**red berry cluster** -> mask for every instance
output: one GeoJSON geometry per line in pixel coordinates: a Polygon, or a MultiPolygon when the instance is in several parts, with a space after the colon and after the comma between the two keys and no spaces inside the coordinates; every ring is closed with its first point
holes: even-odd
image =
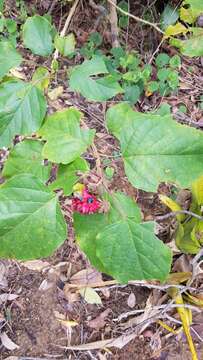
{"type": "Polygon", "coordinates": [[[73,211],[80,212],[78,213],[85,214],[90,214],[98,212],[98,208],[99,209],[101,204],[99,200],[97,199],[95,195],[90,194],[86,188],[82,191],[81,197],[76,197],[72,199],[72,207],[73,211]]]}

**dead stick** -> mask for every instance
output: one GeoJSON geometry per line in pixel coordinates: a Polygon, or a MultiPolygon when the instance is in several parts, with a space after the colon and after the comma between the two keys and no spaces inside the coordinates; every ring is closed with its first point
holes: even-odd
{"type": "Polygon", "coordinates": [[[112,2],[110,2],[110,11],[109,18],[111,26],[112,43],[112,47],[119,47],[119,39],[118,41],[119,35],[118,25],[117,8],[117,0],[112,0],[112,2]]]}
{"type": "Polygon", "coordinates": [[[164,32],[155,24],[143,19],[136,16],[124,10],[118,6],[112,1],[114,0],[107,0],[111,5],[115,7],[118,11],[127,16],[132,18],[138,22],[140,22],[146,25],[148,25],[152,27],[158,31],[160,33],[164,34],[164,32]]]}
{"type": "MultiPolygon", "coordinates": [[[[68,16],[66,20],[63,28],[61,32],[60,31],[60,36],[63,37],[64,37],[68,28],[73,15],[79,2],[79,0],[75,0],[75,1],[69,12],[68,16]]],[[[57,59],[59,55],[59,53],[57,49],[56,49],[54,53],[54,60],[58,60],[57,59]]]]}

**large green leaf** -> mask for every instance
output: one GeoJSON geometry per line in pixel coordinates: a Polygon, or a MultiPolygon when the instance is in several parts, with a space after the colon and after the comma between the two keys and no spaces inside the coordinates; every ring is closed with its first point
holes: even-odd
{"type": "Polygon", "coordinates": [[[135,112],[127,105],[122,103],[109,109],[107,113],[107,125],[110,131],[120,140],[122,155],[124,160],[125,170],[129,180],[135,187],[143,189],[147,191],[156,191],[159,183],[163,181],[176,184],[182,187],[189,187],[195,179],[203,174],[203,135],[202,131],[198,130],[176,123],[170,114],[163,116],[151,114],[142,114],[135,112]]]}
{"type": "Polygon", "coordinates": [[[42,152],[43,144],[36,140],[26,140],[20,143],[19,143],[12,149],[6,162],[3,169],[2,175],[7,178],[20,174],[27,173],[32,174],[38,177],[45,183],[48,179],[50,174],[51,166],[50,164],[46,166],[43,165],[43,161],[42,152]]]}
{"type": "Polygon", "coordinates": [[[48,142],[44,145],[43,152],[43,156],[53,162],[65,164],[71,163],[81,155],[87,148],[92,142],[95,132],[94,130],[84,130],[80,127],[80,123],[81,113],[77,110],[73,108],[69,108],[62,111],[57,112],[52,115],[48,117],[44,125],[38,133],[45,140],[48,142]]]}
{"type": "Polygon", "coordinates": [[[53,35],[52,32],[53,30],[51,25],[49,21],[44,17],[37,15],[28,18],[25,23],[23,27],[23,41],[25,46],[29,49],[35,54],[43,56],[47,56],[51,54],[52,53],[54,48],[52,40],[53,35]]]}
{"type": "Polygon", "coordinates": [[[85,172],[89,170],[89,167],[87,163],[84,159],[80,158],[77,159],[71,163],[66,165],[60,164],[58,169],[57,176],[56,180],[52,182],[49,186],[50,189],[54,190],[59,189],[63,189],[63,191],[64,195],[69,196],[73,191],[73,186],[78,182],[79,176],[76,174],[79,172],[85,172]]]}
{"type": "Polygon", "coordinates": [[[172,256],[169,248],[154,236],[153,223],[141,223],[141,215],[138,207],[131,199],[120,193],[117,193],[107,197],[110,203],[110,211],[106,214],[97,214],[88,216],[76,214],[74,216],[74,226],[76,234],[76,238],[79,245],[86,254],[94,266],[100,270],[112,276],[121,282],[126,282],[135,279],[155,279],[164,280],[167,276],[170,270],[172,256]]]}
{"type": "Polygon", "coordinates": [[[173,45],[179,48],[182,54],[187,56],[190,57],[196,57],[203,56],[203,29],[196,27],[198,28],[193,28],[189,29],[191,30],[193,34],[187,40],[171,39],[170,42],[173,45]]]}
{"type": "Polygon", "coordinates": [[[13,137],[18,134],[25,135],[29,135],[36,131],[41,125],[45,115],[46,111],[46,102],[45,98],[40,90],[31,84],[18,80],[12,80],[5,82],[0,85],[0,147],[6,146],[10,146],[12,142],[13,137]]]}
{"type": "Polygon", "coordinates": [[[0,44],[0,78],[1,80],[3,76],[7,74],[8,71],[12,68],[17,66],[21,63],[22,59],[21,55],[19,54],[9,41],[1,41],[0,44]]]}
{"type": "Polygon", "coordinates": [[[39,258],[51,255],[54,250],[62,244],[66,237],[66,225],[62,215],[56,195],[52,192],[37,178],[28,174],[14,176],[0,187],[0,257],[10,258],[25,259],[39,258]]]}
{"type": "Polygon", "coordinates": [[[72,70],[69,82],[70,88],[80,93],[85,97],[90,100],[101,101],[105,101],[120,93],[124,92],[123,91],[118,82],[110,75],[100,78],[96,80],[91,77],[103,74],[109,74],[104,61],[102,57],[98,56],[94,56],[91,60],[87,60],[82,64],[77,66],[72,70]]]}

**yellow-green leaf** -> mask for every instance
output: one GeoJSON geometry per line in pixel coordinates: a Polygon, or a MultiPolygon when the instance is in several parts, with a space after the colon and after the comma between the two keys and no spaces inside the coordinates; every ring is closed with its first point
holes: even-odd
{"type": "Polygon", "coordinates": [[[166,30],[165,29],[165,33],[164,37],[169,37],[174,36],[180,34],[184,34],[188,32],[188,30],[184,25],[179,22],[178,22],[174,25],[172,25],[168,26],[166,30]]]}
{"type": "MultiPolygon", "coordinates": [[[[178,211],[182,210],[181,206],[177,203],[168,197],[163,195],[159,195],[160,200],[168,207],[173,211],[178,211]]],[[[176,216],[177,218],[180,222],[184,220],[185,216],[184,214],[179,214],[176,216]]]]}

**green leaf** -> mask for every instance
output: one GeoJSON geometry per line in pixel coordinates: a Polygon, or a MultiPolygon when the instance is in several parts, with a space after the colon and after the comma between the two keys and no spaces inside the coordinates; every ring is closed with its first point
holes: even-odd
{"type": "Polygon", "coordinates": [[[113,178],[115,170],[113,167],[106,167],[105,172],[105,176],[106,174],[107,179],[111,180],[113,178]]]}
{"type": "Polygon", "coordinates": [[[15,20],[11,19],[6,19],[6,25],[8,32],[12,34],[13,32],[14,34],[17,30],[17,24],[15,20]]]}
{"type": "Polygon", "coordinates": [[[78,182],[79,176],[77,176],[77,172],[83,173],[89,170],[89,168],[88,164],[84,159],[80,158],[77,159],[70,164],[64,165],[60,164],[59,167],[56,180],[52,182],[48,187],[52,190],[60,189],[64,189],[63,190],[64,195],[69,196],[73,191],[73,186],[78,182]]]}
{"type": "Polygon", "coordinates": [[[200,178],[195,179],[195,180],[192,184],[192,194],[194,198],[198,205],[203,205],[203,176],[198,177],[200,178]]]}
{"type": "Polygon", "coordinates": [[[121,103],[111,108],[107,112],[107,124],[108,128],[120,141],[122,154],[124,161],[126,175],[132,184],[136,187],[148,191],[156,191],[159,183],[163,181],[176,184],[184,188],[189,187],[195,179],[203,174],[202,162],[203,156],[203,134],[201,131],[176,123],[170,114],[164,116],[135,112],[126,104],[121,103]]]}
{"type": "Polygon", "coordinates": [[[48,179],[50,174],[51,166],[50,164],[46,166],[43,165],[43,161],[42,152],[43,144],[36,140],[25,140],[19,143],[10,151],[9,156],[4,166],[2,174],[4,177],[9,178],[16,175],[26,173],[33,174],[45,183],[48,179]]]}
{"type": "Polygon", "coordinates": [[[6,75],[9,70],[14,67],[16,67],[21,63],[22,59],[21,55],[19,54],[9,41],[1,41],[0,44],[0,80],[2,79],[4,75],[6,75]]]}
{"type": "Polygon", "coordinates": [[[189,221],[185,222],[185,224],[179,224],[175,239],[176,245],[181,251],[182,252],[188,254],[194,254],[198,253],[201,247],[201,246],[194,233],[194,229],[196,225],[198,220],[194,218],[193,218],[189,221]]]}
{"type": "Polygon", "coordinates": [[[165,66],[166,64],[167,66],[170,60],[170,57],[165,53],[160,53],[156,58],[155,62],[157,67],[161,67],[160,68],[165,66]]]}
{"type": "MultiPolygon", "coordinates": [[[[125,29],[126,29],[129,23],[129,19],[128,16],[121,13],[119,15],[119,27],[125,29]]],[[[118,3],[119,8],[120,8],[125,11],[127,12],[129,11],[129,7],[127,2],[124,0],[123,0],[118,3]]]]}
{"type": "Polygon", "coordinates": [[[193,24],[195,21],[197,16],[194,14],[193,13],[190,8],[186,8],[182,7],[180,9],[180,19],[185,22],[189,24],[193,24]]]}
{"type": "Polygon", "coordinates": [[[0,187],[0,256],[6,258],[14,258],[23,260],[43,257],[51,255],[54,250],[62,244],[66,237],[66,225],[62,215],[56,195],[52,192],[37,178],[31,175],[24,174],[13,177],[0,187]]]}
{"type": "Polygon", "coordinates": [[[153,92],[157,91],[159,87],[159,83],[156,81],[152,81],[148,83],[147,88],[148,91],[153,93],[153,92]]]}
{"type": "Polygon", "coordinates": [[[164,9],[164,10],[161,15],[161,26],[164,31],[169,25],[171,25],[175,24],[179,17],[179,14],[177,10],[168,4],[167,4],[164,9]]]}
{"type": "Polygon", "coordinates": [[[0,17],[0,32],[3,32],[5,24],[5,19],[2,17],[0,17]]]}
{"type": "Polygon", "coordinates": [[[48,88],[50,80],[50,74],[47,68],[43,67],[38,67],[34,73],[32,79],[32,83],[43,92],[44,90],[48,88]]]}
{"type": "Polygon", "coordinates": [[[161,241],[157,239],[153,232],[154,230],[154,223],[149,223],[137,224],[131,220],[126,220],[107,226],[102,232],[98,234],[96,239],[97,247],[97,255],[103,262],[106,272],[110,274],[120,282],[125,283],[130,280],[137,279],[137,280],[150,279],[158,279],[162,281],[166,279],[170,270],[171,260],[171,252],[161,241]]]}
{"type": "Polygon", "coordinates": [[[80,123],[81,113],[77,110],[73,108],[69,108],[62,111],[57,112],[47,117],[45,123],[38,133],[47,142],[44,146],[43,151],[43,156],[53,162],[65,164],[71,163],[76,159],[83,153],[84,153],[93,140],[95,132],[94,130],[84,130],[80,127],[80,123]]]}
{"type": "Polygon", "coordinates": [[[199,220],[198,220],[193,228],[192,232],[191,233],[191,238],[195,243],[197,242],[200,244],[198,245],[203,245],[203,222],[199,220]]]}
{"type": "Polygon", "coordinates": [[[116,193],[111,196],[107,195],[111,206],[109,213],[105,214],[98,214],[87,216],[76,214],[74,216],[74,225],[76,233],[76,237],[80,247],[86,253],[92,264],[100,270],[112,276],[122,283],[126,283],[130,280],[137,279],[155,279],[164,280],[167,276],[170,270],[171,262],[171,250],[155,237],[153,229],[154,227],[153,223],[140,223],[141,217],[139,209],[136,203],[125,195],[120,193],[116,193]]]}
{"type": "Polygon", "coordinates": [[[0,85],[0,147],[6,146],[7,147],[11,145],[13,137],[18,134],[23,135],[29,135],[38,130],[41,125],[45,115],[46,111],[46,101],[43,95],[40,90],[31,84],[18,80],[12,80],[5,82],[0,85]]]}
{"type": "Polygon", "coordinates": [[[190,24],[194,23],[198,16],[202,14],[203,12],[203,5],[202,0],[186,0],[183,2],[183,6],[180,9],[180,16],[181,20],[190,24]],[[186,4],[186,8],[185,6],[186,4]]]}
{"type": "Polygon", "coordinates": [[[0,0],[0,12],[4,13],[3,12],[4,6],[4,0],[0,0]]]}
{"type": "Polygon", "coordinates": [[[130,86],[127,86],[125,89],[125,91],[124,100],[129,102],[129,103],[133,105],[136,104],[139,99],[140,95],[141,95],[141,91],[138,85],[134,85],[130,86]]]}
{"type": "Polygon", "coordinates": [[[75,47],[76,42],[75,37],[73,33],[72,33],[67,36],[62,37],[57,34],[54,40],[54,44],[56,48],[59,52],[60,54],[66,56],[70,56],[74,53],[75,47]]]}
{"type": "Polygon", "coordinates": [[[26,47],[31,50],[33,54],[44,56],[46,56],[50,55],[53,51],[54,47],[52,41],[52,27],[49,21],[44,17],[37,15],[28,18],[25,23],[23,27],[23,40],[25,47],[26,47]]]}
{"type": "Polygon", "coordinates": [[[123,91],[118,82],[114,80],[114,79],[111,75],[100,78],[96,80],[91,77],[101,74],[109,74],[107,69],[103,58],[99,56],[95,56],[90,60],[83,61],[84,63],[73,68],[70,78],[69,83],[70,88],[75,91],[81,93],[85,97],[90,100],[99,101],[105,101],[120,93],[124,92],[123,91]]]}
{"type": "Polygon", "coordinates": [[[171,107],[168,103],[164,103],[164,101],[160,106],[155,113],[158,115],[164,116],[169,114],[170,116],[171,112],[171,107]]]}
{"type": "Polygon", "coordinates": [[[166,81],[168,77],[171,72],[171,71],[168,67],[167,69],[165,68],[161,68],[163,69],[159,69],[157,73],[157,78],[162,81],[166,81]]]}
{"type": "Polygon", "coordinates": [[[103,40],[101,34],[97,32],[94,32],[90,34],[88,38],[88,42],[89,41],[93,43],[95,47],[99,47],[102,43],[103,40]]]}
{"type": "Polygon", "coordinates": [[[74,226],[76,237],[76,241],[82,251],[86,254],[90,261],[92,265],[100,271],[105,273],[105,268],[100,260],[97,256],[96,251],[96,238],[97,234],[105,228],[108,224],[108,219],[105,215],[101,214],[93,214],[88,216],[86,215],[81,215],[78,213],[74,213],[74,226]]]}
{"type": "Polygon", "coordinates": [[[170,59],[169,63],[172,68],[180,68],[181,66],[181,59],[179,55],[175,55],[170,59]]]}
{"type": "Polygon", "coordinates": [[[190,57],[196,57],[203,56],[203,29],[198,27],[196,28],[192,28],[190,29],[192,32],[193,33],[190,38],[186,40],[172,39],[171,39],[170,43],[175,46],[179,48],[182,54],[187,56],[190,57]]]}
{"type": "Polygon", "coordinates": [[[186,114],[187,112],[187,107],[186,106],[182,104],[183,105],[180,105],[178,109],[179,111],[180,112],[186,114]]]}

